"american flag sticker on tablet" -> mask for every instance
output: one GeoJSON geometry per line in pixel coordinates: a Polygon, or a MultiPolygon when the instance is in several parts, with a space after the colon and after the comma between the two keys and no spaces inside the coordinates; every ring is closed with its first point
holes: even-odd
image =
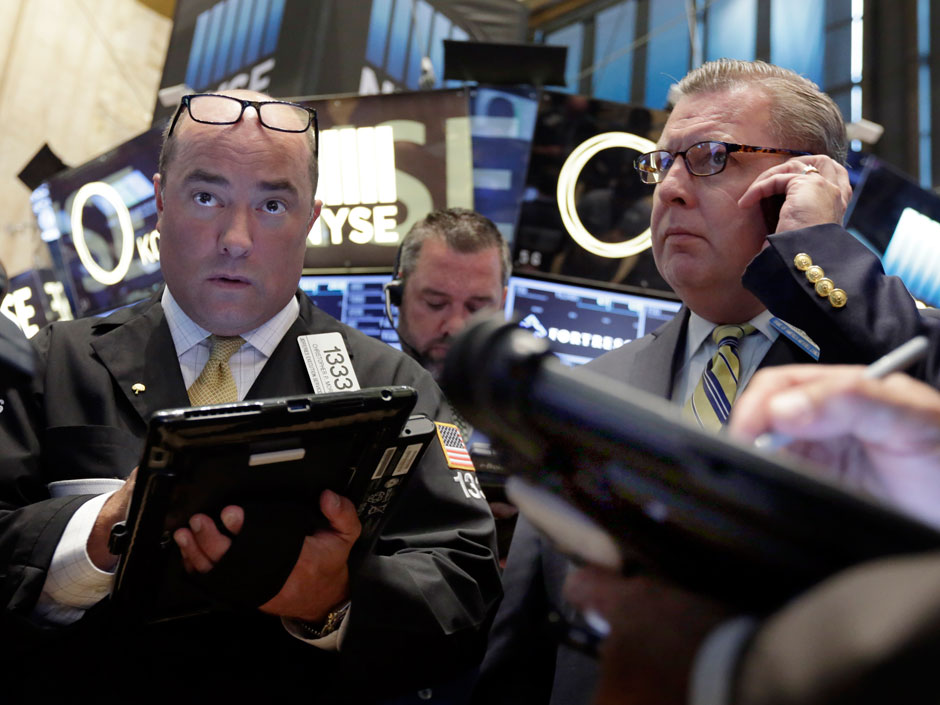
{"type": "Polygon", "coordinates": [[[460,469],[473,471],[474,469],[468,450],[457,426],[453,424],[439,422],[435,422],[438,438],[449,467],[453,469],[460,469]]]}

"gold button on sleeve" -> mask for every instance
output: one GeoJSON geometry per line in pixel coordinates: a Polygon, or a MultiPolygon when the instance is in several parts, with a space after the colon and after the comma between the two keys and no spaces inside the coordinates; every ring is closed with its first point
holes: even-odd
{"type": "Polygon", "coordinates": [[[797,269],[801,271],[805,271],[812,266],[812,259],[808,254],[804,253],[798,253],[794,258],[793,262],[797,269]]]}
{"type": "Polygon", "coordinates": [[[811,283],[815,284],[819,281],[824,278],[825,274],[823,269],[817,265],[813,265],[806,269],[805,273],[806,277],[811,283]]]}
{"type": "Polygon", "coordinates": [[[815,284],[815,289],[818,295],[822,297],[828,297],[835,288],[834,284],[832,280],[824,277],[824,278],[818,280],[815,284]]]}
{"type": "Polygon", "coordinates": [[[839,288],[835,288],[829,293],[828,298],[831,305],[835,308],[840,308],[845,306],[847,302],[847,295],[845,291],[839,288]]]}

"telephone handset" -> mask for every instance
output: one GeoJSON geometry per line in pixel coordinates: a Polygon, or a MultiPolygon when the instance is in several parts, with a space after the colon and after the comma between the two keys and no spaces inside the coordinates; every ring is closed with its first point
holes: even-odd
{"type": "Polygon", "coordinates": [[[760,200],[760,204],[766,225],[769,234],[773,234],[776,232],[781,210],[786,199],[785,194],[775,194],[760,200]]]}

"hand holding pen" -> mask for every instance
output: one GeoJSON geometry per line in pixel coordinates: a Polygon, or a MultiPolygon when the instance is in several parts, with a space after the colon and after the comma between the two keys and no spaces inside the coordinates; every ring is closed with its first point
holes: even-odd
{"type": "MultiPolygon", "coordinates": [[[[928,341],[926,336],[917,336],[877,360],[865,368],[860,375],[865,379],[880,379],[891,373],[906,369],[924,357],[928,350],[928,341]]],[[[767,450],[776,450],[790,444],[794,439],[785,433],[777,431],[770,431],[761,434],[753,441],[756,447],[767,450]]]]}
{"type": "Polygon", "coordinates": [[[926,354],[925,341],[915,339],[870,366],[796,365],[765,369],[756,374],[735,406],[729,426],[730,434],[745,443],[765,435],[764,449],[786,445],[787,452],[813,461],[813,465],[832,479],[885,500],[932,523],[940,524],[940,391],[905,374],[889,374],[904,368],[926,354]]]}

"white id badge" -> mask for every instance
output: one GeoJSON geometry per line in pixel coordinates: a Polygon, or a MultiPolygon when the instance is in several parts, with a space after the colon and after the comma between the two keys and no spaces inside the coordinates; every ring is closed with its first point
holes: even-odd
{"type": "Polygon", "coordinates": [[[360,386],[350,360],[342,335],[337,332],[301,336],[297,339],[314,392],[318,394],[359,390],[360,386]]]}

